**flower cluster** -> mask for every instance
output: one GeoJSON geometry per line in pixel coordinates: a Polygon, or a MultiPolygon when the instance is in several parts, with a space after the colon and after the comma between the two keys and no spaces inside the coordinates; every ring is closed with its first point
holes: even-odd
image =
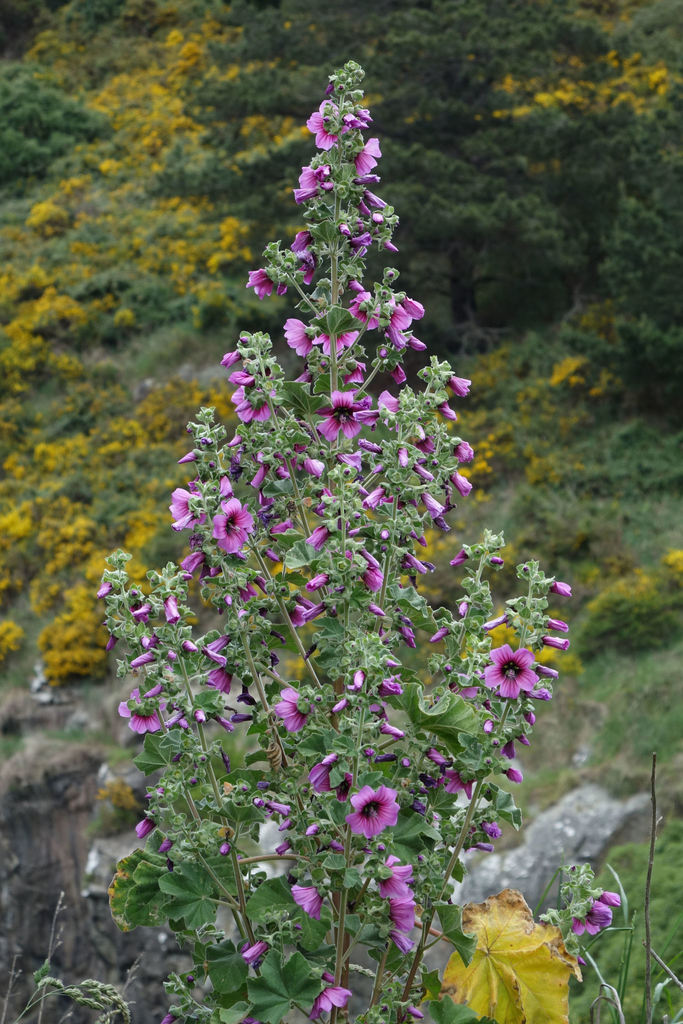
{"type": "Polygon", "coordinates": [[[294,380],[287,379],[267,334],[243,332],[223,359],[239,424],[232,438],[207,408],[189,426],[194,444],[181,460],[193,477],[171,494],[171,528],[189,537],[189,554],[137,585],[128,578],[125,553],[112,555],[99,594],[106,604],[110,646],[125,640],[128,652],[119,662],[119,672],[143,677],[119,710],[134,731],[145,736],[139,767],[164,773],[149,790],[146,812],[137,829],[147,867],[114,883],[112,905],[125,923],[151,923],[166,918],[193,935],[197,967],[207,964],[213,989],[196,999],[186,979],[170,977],[171,1020],[209,1021],[213,1008],[239,1007],[244,1021],[273,1020],[273,999],[335,1022],[351,998],[356,948],[366,948],[378,963],[371,994],[357,1021],[396,1023],[421,1014],[423,956],[435,916],[453,939],[451,893],[464,849],[491,849],[504,821],[519,827],[520,815],[501,781],[521,782],[515,744],[528,745],[537,701],[549,701],[556,672],[539,660],[543,646],[568,647],[565,622],[548,616],[548,595],[570,596],[570,590],[530,561],[517,568],[524,590],[496,619],[487,576],[502,568],[502,537],[487,531],[479,544],[464,545],[451,564],[462,571],[463,597],[451,606],[431,607],[422,583],[436,568],[427,556],[427,530],[450,531],[449,514],[472,487],[459,468],[473,459],[473,448],[456,433],[457,402],[466,397],[471,383],[433,356],[410,387],[404,365],[406,354],[426,348],[412,331],[425,309],[397,287],[398,272],[390,267],[373,287],[362,284],[369,250],[393,253],[397,215],[375,191],[381,149],[359,87],[363,71],[351,61],[331,78],[326,98],[307,123],[318,149],[293,192],[307,224],[287,249],[273,242],[247,283],[261,300],[274,292],[294,296],[300,317],[285,320],[284,340],[299,361],[294,380]],[[242,944],[236,949],[214,922],[221,903],[232,913],[242,944]],[[253,853],[253,841],[267,821],[281,838],[273,852],[253,853]],[[491,631],[504,620],[517,642],[492,649],[491,631]],[[199,587],[205,633],[196,633],[189,594],[199,587]],[[238,735],[249,752],[243,766],[233,767],[230,746],[238,735]],[[263,862],[280,865],[282,873],[268,879],[263,862]],[[142,888],[142,878],[157,880],[157,896],[142,888]],[[218,966],[230,956],[229,984],[218,966]]]}

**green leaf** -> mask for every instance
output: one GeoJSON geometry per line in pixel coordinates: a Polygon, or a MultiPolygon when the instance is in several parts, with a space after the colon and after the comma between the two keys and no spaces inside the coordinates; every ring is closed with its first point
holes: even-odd
{"type": "Polygon", "coordinates": [[[465,933],[462,928],[462,910],[459,906],[448,904],[437,904],[436,907],[443,932],[459,954],[465,965],[469,965],[476,950],[477,944],[477,935],[465,933]]]}
{"type": "Polygon", "coordinates": [[[422,976],[422,983],[425,989],[424,999],[438,999],[441,991],[441,982],[438,970],[434,970],[429,972],[425,972],[422,976]]]}
{"type": "Polygon", "coordinates": [[[313,547],[304,540],[298,540],[290,549],[287,553],[285,562],[287,569],[292,569],[301,568],[305,566],[310,566],[315,554],[313,547]]]}
{"type": "Polygon", "coordinates": [[[403,862],[410,862],[417,853],[421,852],[425,844],[425,839],[437,841],[440,837],[438,831],[428,825],[421,815],[412,811],[400,811],[397,824],[394,828],[392,840],[392,845],[395,852],[403,862]]]}
{"type": "Polygon", "coordinates": [[[165,856],[152,851],[137,849],[118,863],[116,873],[109,888],[109,898],[112,917],[120,930],[127,931],[139,926],[159,926],[166,918],[165,907],[168,899],[160,890],[159,881],[169,874],[165,856]]]}
{"type": "Polygon", "coordinates": [[[422,688],[418,684],[408,683],[405,687],[401,703],[408,716],[415,726],[436,735],[451,753],[456,754],[463,748],[458,737],[460,733],[474,733],[478,728],[479,721],[477,713],[463,698],[451,692],[443,694],[436,704],[430,706],[424,703],[422,688]]]}
{"type": "Polygon", "coordinates": [[[287,912],[294,913],[297,907],[292,897],[290,887],[282,876],[263,882],[252,896],[247,900],[247,911],[248,917],[259,923],[267,921],[273,914],[278,912],[282,913],[287,912]]]}
{"type": "Polygon", "coordinates": [[[170,730],[165,733],[147,733],[144,740],[143,751],[134,758],[134,765],[147,776],[172,763],[172,759],[181,749],[181,741],[180,730],[170,730]]]}
{"type": "Polygon", "coordinates": [[[299,382],[293,381],[286,381],[281,384],[281,390],[287,399],[287,404],[295,409],[297,414],[305,416],[314,414],[320,408],[325,405],[325,399],[317,395],[312,395],[309,389],[309,385],[299,382]]]}
{"type": "Polygon", "coordinates": [[[160,879],[159,886],[162,891],[173,898],[172,904],[167,911],[175,917],[183,918],[187,927],[192,930],[212,922],[215,918],[217,909],[216,894],[212,880],[201,867],[186,863],[176,865],[174,871],[160,879]]]}
{"type": "Polygon", "coordinates": [[[331,306],[327,313],[319,322],[326,329],[325,333],[337,337],[341,334],[353,330],[359,330],[362,325],[348,310],[340,306],[331,306]]]}
{"type": "Polygon", "coordinates": [[[301,927],[298,943],[304,950],[318,958],[324,955],[323,951],[327,950],[328,954],[334,951],[334,947],[325,945],[325,937],[330,928],[331,915],[327,907],[323,907],[321,911],[321,920],[318,921],[310,917],[302,910],[296,918],[301,927]]]}
{"type": "Polygon", "coordinates": [[[208,966],[208,973],[214,988],[219,993],[231,993],[239,989],[246,980],[249,968],[232,941],[226,940],[218,944],[207,947],[205,955],[208,966]]]}
{"type": "Polygon", "coordinates": [[[495,801],[494,805],[498,816],[512,825],[517,831],[521,827],[522,821],[522,815],[521,811],[516,805],[512,794],[498,787],[491,786],[495,791],[495,801]]]}
{"type": "Polygon", "coordinates": [[[295,952],[284,965],[278,953],[273,949],[262,962],[260,977],[249,980],[248,989],[252,1012],[260,1020],[270,1024],[279,1024],[295,1002],[309,1007],[321,991],[323,986],[319,977],[311,972],[311,967],[301,953],[295,952]]]}
{"type": "Polygon", "coordinates": [[[455,1003],[449,998],[445,998],[440,1001],[432,999],[429,1003],[429,1010],[432,1021],[436,1024],[472,1024],[481,1020],[476,1013],[467,1007],[455,1003]]]}
{"type": "Polygon", "coordinates": [[[344,888],[352,888],[361,884],[362,880],[360,873],[356,868],[349,868],[344,872],[343,883],[344,888]]]}
{"type": "Polygon", "coordinates": [[[389,588],[389,596],[399,607],[403,613],[409,616],[416,627],[424,630],[435,631],[437,624],[434,619],[432,608],[423,596],[412,586],[400,587],[396,584],[392,584],[389,588]]]}
{"type": "Polygon", "coordinates": [[[222,1024],[239,1024],[247,1016],[251,1006],[245,1002],[239,1002],[228,1008],[223,1008],[219,1009],[219,1019],[222,1024]]]}
{"type": "Polygon", "coordinates": [[[328,400],[331,392],[331,378],[329,373],[325,374],[318,376],[314,384],[313,390],[315,395],[319,394],[324,395],[328,400]]]}

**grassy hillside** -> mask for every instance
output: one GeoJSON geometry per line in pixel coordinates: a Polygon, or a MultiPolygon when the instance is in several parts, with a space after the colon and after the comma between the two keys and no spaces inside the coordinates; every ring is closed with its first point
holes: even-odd
{"type": "MultiPolygon", "coordinates": [[[[528,802],[545,804],[581,779],[596,779],[621,796],[647,787],[650,751],[659,751],[661,802],[668,820],[683,806],[680,680],[683,541],[678,383],[681,363],[680,276],[683,261],[672,198],[682,173],[671,133],[681,124],[680,3],[580,3],[555,5],[576,27],[572,53],[545,39],[548,63],[535,77],[513,49],[488,52],[485,26],[470,42],[473,69],[462,85],[483,96],[479,123],[448,107],[445,77],[421,100],[405,97],[406,77],[367,80],[379,133],[388,132],[386,180],[406,224],[405,287],[428,305],[423,338],[448,353],[473,386],[458,425],[478,453],[470,474],[474,487],[451,534],[432,538],[442,564],[486,525],[506,532],[509,564],[533,556],[575,589],[571,606],[552,610],[572,623],[572,647],[554,703],[526,760],[528,802]],[[456,200],[445,185],[460,148],[473,188],[456,200]],[[461,249],[437,234],[455,204],[461,249]],[[430,141],[439,112],[455,136],[430,141]],[[536,152],[553,137],[564,152],[536,152]],[[392,96],[404,104],[399,132],[392,96]],[[414,133],[401,160],[401,132],[414,133]],[[581,139],[599,140],[573,158],[581,139]]],[[[0,317],[0,669],[6,697],[25,683],[40,656],[51,684],[97,684],[110,674],[95,594],[105,555],[117,545],[132,551],[136,574],[181,553],[167,513],[170,491],[188,478],[176,461],[186,450],[184,427],[200,404],[213,404],[227,420],[233,407],[218,361],[241,326],[280,332],[291,309],[284,298],[260,305],[244,288],[248,269],[258,266],[262,242],[298,228],[290,189],[311,138],[301,125],[347,37],[323,18],[313,24],[302,3],[225,5],[207,0],[45,0],[14,0],[0,26],[0,317]]],[[[381,5],[367,47],[370,66],[388,67],[380,29],[400,33],[416,47],[409,4],[381,5]]],[[[433,598],[452,600],[452,570],[437,572],[428,585],[433,598]]],[[[7,753],[21,741],[4,739],[7,753]]]]}

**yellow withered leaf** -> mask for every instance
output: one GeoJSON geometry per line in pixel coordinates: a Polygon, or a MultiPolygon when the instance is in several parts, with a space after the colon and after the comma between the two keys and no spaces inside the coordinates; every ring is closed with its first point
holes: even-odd
{"type": "Polygon", "coordinates": [[[479,904],[468,904],[463,908],[462,921],[463,931],[477,934],[477,948],[472,960],[467,967],[457,952],[453,953],[444,972],[442,995],[450,996],[454,1002],[464,1004],[480,1015],[487,1015],[500,1024],[568,1024],[568,981],[572,973],[581,981],[581,973],[576,959],[566,951],[559,929],[551,925],[534,923],[531,911],[520,892],[509,888],[479,904]]]}

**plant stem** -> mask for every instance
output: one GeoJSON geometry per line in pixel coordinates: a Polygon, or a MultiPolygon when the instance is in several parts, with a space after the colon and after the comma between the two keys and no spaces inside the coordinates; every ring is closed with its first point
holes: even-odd
{"type": "MultiPolygon", "coordinates": [[[[475,811],[484,781],[483,779],[478,781],[470,802],[467,811],[459,836],[445,871],[443,884],[438,897],[439,901],[443,898],[451,875],[457,863],[469,831],[469,827],[475,811]]],[[[430,932],[431,926],[436,912],[432,910],[423,921],[422,935],[415,954],[402,996],[403,1001],[409,998],[413,983],[424,953],[427,936],[430,932]]]]}
{"type": "Polygon", "coordinates": [[[652,808],[648,864],[645,889],[644,914],[646,963],[645,972],[646,1024],[652,1024],[651,964],[652,953],[650,911],[650,896],[654,859],[657,822],[656,787],[656,752],[652,753],[651,782],[651,804],[652,808]]]}

